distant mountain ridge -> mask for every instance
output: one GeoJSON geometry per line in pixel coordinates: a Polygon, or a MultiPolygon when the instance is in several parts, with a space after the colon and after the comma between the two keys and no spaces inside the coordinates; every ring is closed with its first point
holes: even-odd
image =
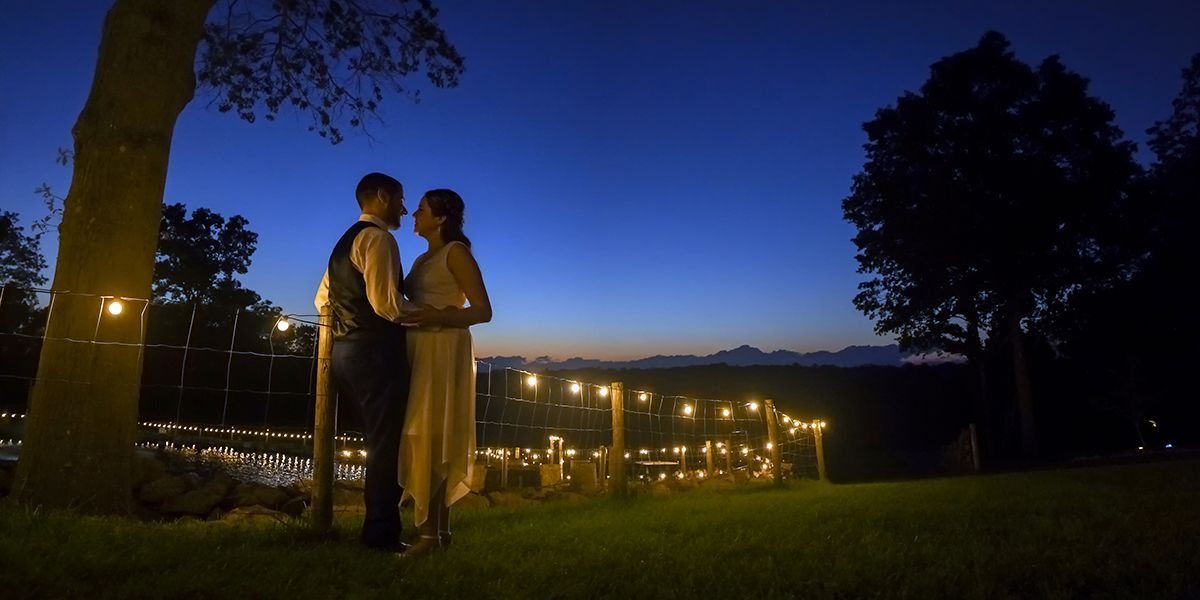
{"type": "Polygon", "coordinates": [[[882,346],[850,346],[836,352],[822,351],[806,353],[784,350],[768,352],[746,345],[704,356],[688,355],[661,355],[626,361],[610,361],[577,357],[556,361],[544,356],[529,360],[522,356],[497,356],[478,359],[499,368],[508,367],[534,371],[568,370],[592,368],[609,369],[649,369],[726,364],[732,366],[774,366],[783,365],[853,367],[868,365],[899,366],[908,362],[909,356],[901,353],[897,344],[882,346]]]}

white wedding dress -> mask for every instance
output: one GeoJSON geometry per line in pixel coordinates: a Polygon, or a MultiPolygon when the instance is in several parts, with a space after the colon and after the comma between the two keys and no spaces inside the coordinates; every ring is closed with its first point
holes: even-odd
{"type": "MultiPolygon", "coordinates": [[[[411,372],[410,390],[400,449],[399,476],[405,499],[412,498],[414,505],[414,523],[420,525],[430,514],[430,498],[442,480],[446,481],[446,505],[451,505],[468,493],[475,460],[475,407],[476,371],[471,334],[467,328],[427,327],[408,329],[407,348],[411,372]]],[[[447,257],[451,246],[461,242],[450,242],[438,250],[426,253],[417,258],[404,283],[405,292],[412,302],[441,308],[466,306],[466,298],[447,266],[447,257]]]]}

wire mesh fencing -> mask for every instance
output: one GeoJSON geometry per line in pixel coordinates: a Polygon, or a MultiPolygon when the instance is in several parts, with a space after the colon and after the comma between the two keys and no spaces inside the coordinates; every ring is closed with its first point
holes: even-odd
{"type": "MultiPolygon", "coordinates": [[[[264,469],[284,469],[297,477],[311,476],[311,464],[283,458],[253,459],[254,451],[277,457],[304,456],[311,446],[317,378],[319,328],[314,315],[286,315],[269,306],[233,310],[205,304],[158,303],[147,300],[9,287],[0,288],[0,437],[16,441],[29,399],[39,380],[38,362],[47,343],[126,348],[139,353],[143,366],[138,387],[140,438],[145,443],[173,444],[199,453],[213,448],[264,469]],[[96,324],[90,335],[48,336],[56,305],[66,295],[91,303],[96,324]],[[104,337],[106,322],[136,318],[136,335],[117,340],[104,337]]],[[[763,402],[697,398],[628,389],[610,382],[588,382],[476,361],[476,487],[540,486],[571,482],[601,489],[612,474],[614,406],[622,410],[623,463],[629,480],[649,484],[662,480],[746,479],[773,476],[817,478],[823,476],[820,435],[825,422],[794,418],[763,402]],[[768,422],[775,419],[774,438],[768,422]]],[[[362,422],[356,407],[342,403],[335,414],[338,477],[357,477],[363,454],[362,422]]],[[[86,394],[98,382],[77,377],[63,382],[86,394]]]]}

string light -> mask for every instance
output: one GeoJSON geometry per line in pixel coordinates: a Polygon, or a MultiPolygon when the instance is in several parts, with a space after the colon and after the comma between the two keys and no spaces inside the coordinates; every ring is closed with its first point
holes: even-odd
{"type": "Polygon", "coordinates": [[[758,407],[758,406],[757,402],[750,402],[748,405],[749,410],[752,411],[757,411],[758,407]]]}
{"type": "Polygon", "coordinates": [[[693,413],[693,409],[691,405],[684,405],[682,410],[685,415],[690,415],[693,413]]]}
{"type": "Polygon", "coordinates": [[[600,396],[603,397],[607,397],[609,392],[609,388],[607,387],[600,387],[599,392],[600,396]]]}
{"type": "Polygon", "coordinates": [[[123,311],[123,306],[121,302],[117,299],[113,299],[107,306],[107,310],[110,315],[115,316],[120,315],[123,311]]]}
{"type": "Polygon", "coordinates": [[[537,382],[537,377],[533,375],[529,375],[526,380],[527,385],[532,386],[530,387],[536,386],[537,382]]]}
{"type": "Polygon", "coordinates": [[[579,383],[576,382],[571,384],[571,388],[570,388],[573,393],[579,393],[581,388],[579,383]]]}
{"type": "Polygon", "coordinates": [[[726,408],[722,409],[722,416],[727,418],[729,417],[731,413],[730,409],[726,408]]]}
{"type": "Polygon", "coordinates": [[[276,324],[276,329],[281,332],[285,332],[289,330],[291,326],[289,321],[286,316],[281,316],[276,324]]]}
{"type": "Polygon", "coordinates": [[[648,399],[648,395],[644,392],[639,394],[639,400],[644,402],[648,399]]]}

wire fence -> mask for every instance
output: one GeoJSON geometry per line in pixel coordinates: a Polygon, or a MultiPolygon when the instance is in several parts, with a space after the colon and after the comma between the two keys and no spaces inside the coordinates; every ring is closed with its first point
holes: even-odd
{"type": "MultiPolygon", "coordinates": [[[[38,361],[44,344],[51,342],[137,349],[144,363],[138,392],[141,439],[188,446],[195,452],[224,452],[247,464],[275,465],[300,478],[311,473],[311,463],[285,459],[250,459],[254,449],[301,457],[311,444],[318,355],[316,315],[285,315],[269,306],[237,310],[199,304],[168,303],[9,286],[0,292],[0,437],[17,437],[2,429],[22,419],[38,377],[38,361]],[[94,300],[96,325],[92,336],[50,337],[46,333],[56,305],[65,296],[94,300]],[[106,339],[104,322],[138,318],[137,339],[106,339]]],[[[551,471],[564,480],[590,471],[602,486],[613,443],[613,408],[622,408],[627,472],[634,480],[646,481],[730,476],[761,477],[771,471],[773,446],[777,443],[779,467],[784,476],[818,477],[819,431],[825,422],[797,419],[759,402],[685,397],[577,380],[476,361],[476,434],[479,471],[496,481],[479,485],[545,484],[551,471]],[[779,428],[773,445],[767,421],[772,416],[779,428]]],[[[335,418],[340,478],[362,474],[348,467],[363,456],[362,421],[355,406],[341,405],[335,418]]],[[[57,381],[88,387],[94,381],[57,381]]]]}

